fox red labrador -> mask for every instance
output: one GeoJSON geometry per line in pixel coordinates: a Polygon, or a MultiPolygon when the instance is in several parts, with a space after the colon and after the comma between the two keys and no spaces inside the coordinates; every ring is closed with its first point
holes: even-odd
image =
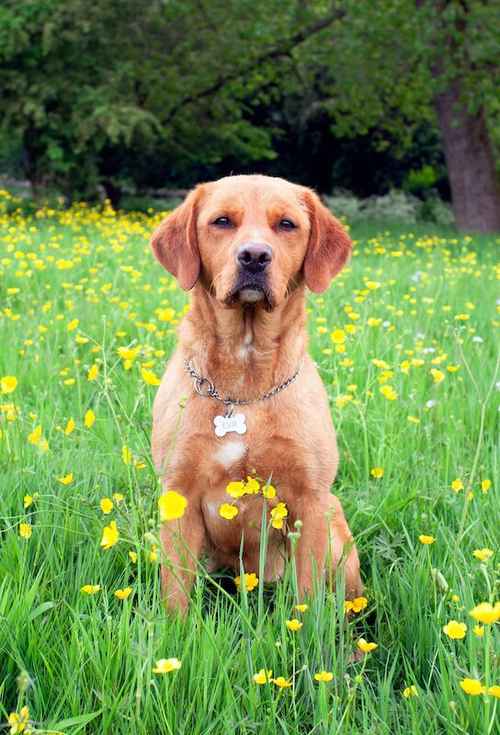
{"type": "Polygon", "coordinates": [[[342,227],[311,190],[279,178],[253,175],[229,177],[197,186],[151,237],[154,254],[184,290],[191,291],[191,305],[179,328],[179,345],[169,362],[154,403],[152,446],[154,462],[161,474],[165,490],[176,490],[188,500],[184,515],[177,522],[163,524],[161,534],[163,548],[162,587],[168,609],[185,611],[199,558],[207,555],[211,569],[230,566],[239,574],[241,545],[245,571],[258,573],[263,502],[267,504],[269,532],[264,580],[276,580],[282,573],[290,547],[287,531],[300,528],[300,537],[295,548],[298,589],[304,597],[312,588],[314,575],[344,564],[346,595],[349,599],[362,593],[358,555],[339,499],[330,492],[338,467],[338,452],[326,392],[313,362],[307,353],[305,289],[322,293],[345,264],[351,252],[351,241],[342,227]]]}

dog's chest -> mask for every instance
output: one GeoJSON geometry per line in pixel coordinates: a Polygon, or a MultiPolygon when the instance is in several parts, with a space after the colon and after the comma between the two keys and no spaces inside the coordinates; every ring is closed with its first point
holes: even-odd
{"type": "Polygon", "coordinates": [[[244,459],[248,452],[248,445],[245,440],[244,436],[231,437],[230,435],[219,443],[216,443],[212,454],[214,463],[226,470],[230,471],[232,467],[238,464],[244,459]]]}
{"type": "Polygon", "coordinates": [[[223,413],[224,408],[213,401],[201,399],[188,405],[182,424],[179,428],[170,464],[174,475],[187,486],[196,487],[203,492],[205,487],[224,491],[227,484],[232,481],[244,480],[249,476],[258,477],[261,482],[265,482],[271,475],[275,480],[280,473],[281,457],[275,455],[284,440],[284,432],[273,406],[246,407],[240,411],[244,416],[245,431],[241,433],[239,423],[234,431],[230,429],[221,436],[215,430],[214,420],[223,413]]]}
{"type": "Polygon", "coordinates": [[[230,423],[222,436],[216,430],[217,418],[224,414],[224,405],[217,401],[200,396],[192,396],[185,407],[176,434],[170,456],[168,475],[182,488],[191,495],[201,497],[208,491],[215,491],[223,503],[226,487],[229,482],[246,480],[248,476],[256,478],[262,485],[269,481],[275,486],[279,494],[298,491],[310,486],[329,485],[333,478],[336,461],[335,440],[327,407],[322,413],[320,403],[321,395],[309,397],[298,383],[274,398],[253,405],[235,406],[234,413],[243,413],[244,423],[240,418],[234,428],[230,423]]]}

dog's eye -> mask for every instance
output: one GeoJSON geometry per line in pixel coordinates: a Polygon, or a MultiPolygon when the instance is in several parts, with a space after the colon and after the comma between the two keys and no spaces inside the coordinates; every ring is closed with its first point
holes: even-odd
{"type": "Polygon", "coordinates": [[[291,230],[296,228],[297,227],[294,222],[293,222],[289,219],[284,218],[280,220],[279,225],[278,225],[280,229],[287,230],[291,230]]]}
{"type": "Polygon", "coordinates": [[[211,223],[214,225],[220,227],[231,227],[232,223],[228,216],[221,216],[216,219],[211,223]]]}

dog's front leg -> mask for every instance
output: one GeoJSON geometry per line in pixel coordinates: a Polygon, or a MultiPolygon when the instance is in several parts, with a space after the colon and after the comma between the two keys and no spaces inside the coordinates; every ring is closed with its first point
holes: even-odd
{"type": "Polygon", "coordinates": [[[312,591],[314,578],[324,574],[327,561],[331,564],[334,572],[341,561],[345,563],[345,599],[352,599],[362,594],[363,587],[360,576],[358,554],[340,502],[336,496],[328,494],[322,501],[308,504],[302,503],[302,514],[296,514],[294,519],[302,521],[301,533],[297,545],[295,556],[299,594],[303,597],[312,591]]]}
{"type": "Polygon", "coordinates": [[[196,575],[196,567],[204,546],[205,536],[205,528],[202,515],[199,508],[188,505],[184,515],[180,519],[163,523],[160,532],[163,553],[162,558],[161,576],[162,592],[165,604],[168,610],[185,614],[188,607],[191,588],[196,575]]]}

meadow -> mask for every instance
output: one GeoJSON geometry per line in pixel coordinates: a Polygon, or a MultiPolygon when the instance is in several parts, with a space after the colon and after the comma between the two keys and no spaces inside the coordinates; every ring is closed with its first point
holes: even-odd
{"type": "Polygon", "coordinates": [[[186,621],[165,615],[159,589],[159,481],[151,463],[149,445],[152,401],[188,299],[152,257],[147,239],[163,215],[122,213],[83,205],[24,214],[4,191],[0,200],[0,717],[9,732],[218,735],[228,732],[249,735],[460,733],[471,735],[498,732],[498,589],[498,356],[498,237],[472,237],[434,227],[364,224],[351,229],[355,244],[353,259],[324,296],[308,296],[310,347],[328,391],[342,457],[334,490],[341,499],[360,552],[365,598],[345,604],[341,590],[318,589],[306,609],[296,609],[292,568],[276,587],[235,585],[229,575],[199,573],[186,621]],[[376,645],[359,661],[352,656],[361,638],[376,645]]]}

